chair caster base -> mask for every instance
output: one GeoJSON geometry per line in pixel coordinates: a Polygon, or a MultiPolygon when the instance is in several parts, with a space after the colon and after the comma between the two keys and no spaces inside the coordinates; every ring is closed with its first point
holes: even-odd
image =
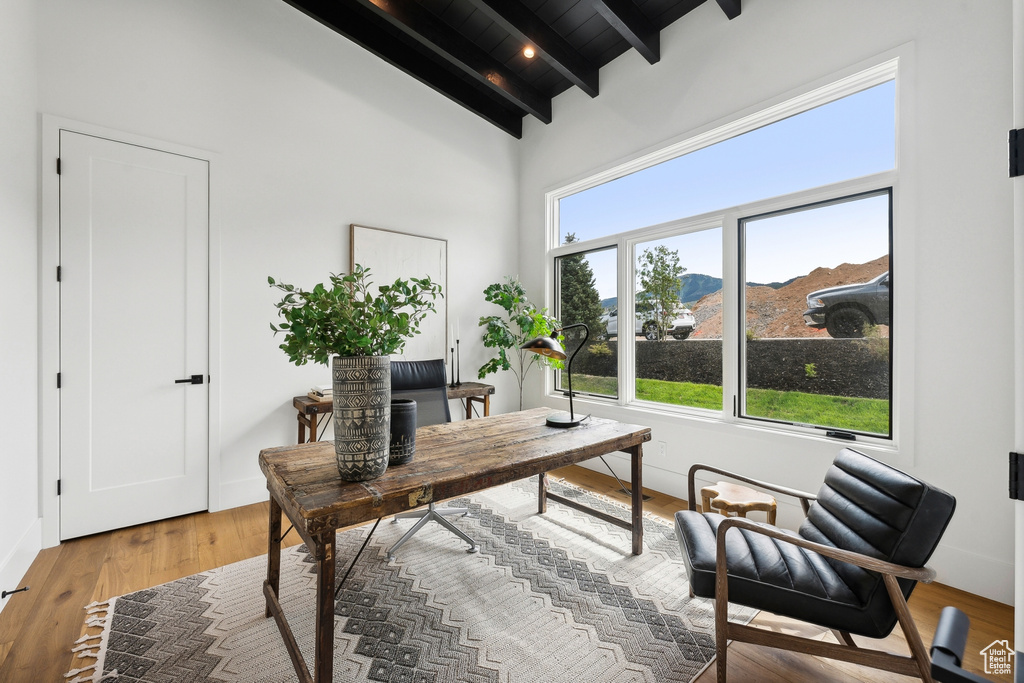
{"type": "Polygon", "coordinates": [[[470,536],[446,519],[446,515],[458,515],[467,516],[470,510],[463,508],[436,508],[434,503],[430,503],[426,511],[418,511],[398,514],[393,518],[392,523],[397,523],[398,519],[419,517],[418,521],[387,551],[386,556],[389,561],[394,560],[397,550],[431,520],[436,522],[464,541],[470,546],[466,553],[473,553],[478,552],[478,546],[470,536]]]}

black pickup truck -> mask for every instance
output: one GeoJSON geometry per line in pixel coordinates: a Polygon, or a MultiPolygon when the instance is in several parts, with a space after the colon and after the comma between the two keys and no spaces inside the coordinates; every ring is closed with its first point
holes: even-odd
{"type": "Polygon", "coordinates": [[[808,309],[803,314],[806,325],[816,329],[825,329],[832,338],[862,338],[868,325],[890,325],[890,300],[891,286],[889,273],[885,272],[869,282],[828,288],[812,292],[806,296],[808,309]]]}

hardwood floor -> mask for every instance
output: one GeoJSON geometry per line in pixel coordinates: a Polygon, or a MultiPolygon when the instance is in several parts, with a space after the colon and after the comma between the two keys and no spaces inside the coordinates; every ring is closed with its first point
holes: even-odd
{"type": "MultiPolygon", "coordinates": [[[[201,513],[69,541],[40,553],[21,584],[33,588],[12,598],[0,616],[0,683],[32,683],[64,681],[63,673],[92,662],[72,659],[71,644],[84,632],[85,605],[265,553],[268,504],[262,503],[216,513],[201,513]]],[[[729,680],[735,683],[858,681],[875,682],[910,679],[853,665],[735,642],[729,647],[729,680]]],[[[919,585],[908,602],[927,647],[931,642],[941,607],[952,604],[966,611],[972,620],[964,666],[983,675],[981,649],[996,640],[1013,640],[1013,609],[1007,606],[939,584],[919,585]]],[[[551,473],[613,498],[628,501],[612,478],[576,466],[551,473]]],[[[821,639],[833,638],[826,630],[761,612],[753,625],[821,639]]],[[[653,497],[645,503],[645,509],[668,519],[686,503],[663,493],[645,491],[653,497]]],[[[898,630],[881,643],[862,640],[861,645],[903,653],[910,652],[898,630]]],[[[696,680],[701,683],[715,681],[714,665],[696,680]]],[[[295,533],[286,536],[284,546],[300,543],[295,533]]],[[[1011,676],[992,677],[992,680],[1012,681],[1011,676]]]]}

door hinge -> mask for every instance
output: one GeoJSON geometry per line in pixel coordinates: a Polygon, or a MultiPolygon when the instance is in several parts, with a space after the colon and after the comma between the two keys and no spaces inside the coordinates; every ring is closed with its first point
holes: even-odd
{"type": "Polygon", "coordinates": [[[1024,468],[1021,467],[1021,460],[1024,459],[1024,455],[1010,451],[1009,456],[1009,497],[1013,500],[1024,500],[1021,495],[1024,495],[1024,480],[1021,479],[1024,477],[1024,468]]]}
{"type": "Polygon", "coordinates": [[[62,274],[62,270],[60,265],[59,264],[56,268],[56,273],[57,281],[60,282],[61,280],[62,274]]]}
{"type": "Polygon", "coordinates": [[[58,157],[56,160],[56,172],[59,176],[61,173],[61,159],[58,157]]]}
{"type": "Polygon", "coordinates": [[[57,495],[60,496],[61,494],[61,481],[62,480],[58,479],[57,484],[57,495]]]}
{"type": "Polygon", "coordinates": [[[57,388],[60,389],[61,387],[61,374],[59,371],[57,374],[57,388]]]}

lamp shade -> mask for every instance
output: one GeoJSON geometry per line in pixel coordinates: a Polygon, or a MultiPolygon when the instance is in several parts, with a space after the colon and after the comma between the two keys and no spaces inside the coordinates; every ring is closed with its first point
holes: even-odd
{"type": "Polygon", "coordinates": [[[526,350],[557,360],[565,360],[567,357],[563,347],[557,340],[551,337],[543,336],[529,341],[523,344],[520,348],[526,350]]]}

